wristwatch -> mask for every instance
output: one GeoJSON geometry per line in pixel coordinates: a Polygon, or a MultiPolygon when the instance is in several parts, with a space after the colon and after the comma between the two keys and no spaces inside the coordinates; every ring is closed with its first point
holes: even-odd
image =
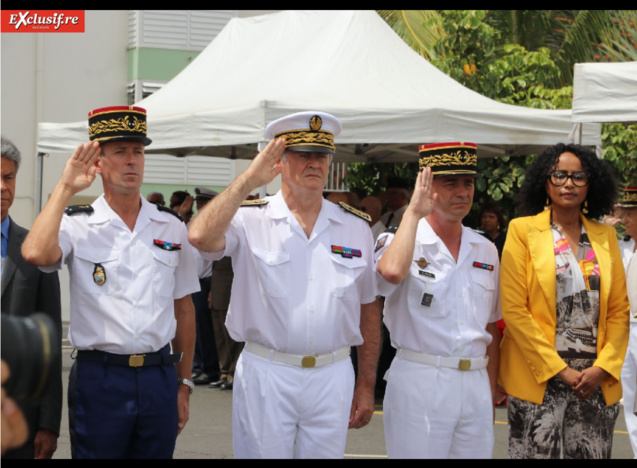
{"type": "Polygon", "coordinates": [[[191,380],[182,378],[177,380],[178,385],[182,384],[188,386],[190,394],[192,394],[194,390],[195,385],[194,384],[191,380]]]}

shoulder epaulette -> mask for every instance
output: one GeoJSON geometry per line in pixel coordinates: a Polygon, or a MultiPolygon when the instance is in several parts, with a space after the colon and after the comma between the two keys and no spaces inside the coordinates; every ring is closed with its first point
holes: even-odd
{"type": "Polygon", "coordinates": [[[395,234],[399,226],[397,225],[391,225],[387,227],[384,232],[386,233],[390,233],[395,234]]]}
{"type": "Polygon", "coordinates": [[[371,216],[343,202],[339,202],[339,204],[342,208],[351,213],[367,221],[367,222],[371,222],[371,216]]]}
{"type": "Polygon", "coordinates": [[[171,214],[178,218],[179,220],[183,222],[184,220],[184,218],[176,211],[170,208],[160,205],[156,205],[159,211],[163,211],[171,214]]]}
{"type": "Polygon", "coordinates": [[[269,203],[268,200],[260,199],[255,199],[253,200],[246,200],[242,202],[241,207],[244,207],[263,206],[269,203]]]}
{"type": "Polygon", "coordinates": [[[93,213],[94,210],[92,206],[87,204],[83,204],[81,205],[74,205],[68,206],[65,210],[65,214],[70,215],[68,216],[73,215],[79,213],[84,213],[89,214],[93,213]]]}

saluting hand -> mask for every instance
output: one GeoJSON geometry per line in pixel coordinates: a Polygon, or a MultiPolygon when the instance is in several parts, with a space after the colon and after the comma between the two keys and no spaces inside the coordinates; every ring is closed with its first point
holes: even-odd
{"type": "Polygon", "coordinates": [[[408,207],[418,218],[424,217],[431,213],[434,207],[435,193],[433,193],[433,175],[430,167],[426,167],[418,173],[412,197],[408,207]]]}
{"type": "Polygon", "coordinates": [[[80,144],[66,163],[60,181],[65,186],[75,194],[89,187],[96,178],[97,170],[95,163],[101,153],[101,149],[98,141],[93,141],[86,144],[80,144]]]}
{"type": "Polygon", "coordinates": [[[245,173],[253,189],[263,186],[271,182],[281,171],[280,161],[285,149],[285,139],[279,138],[270,141],[267,145],[254,159],[250,165],[246,170],[245,173]]]}

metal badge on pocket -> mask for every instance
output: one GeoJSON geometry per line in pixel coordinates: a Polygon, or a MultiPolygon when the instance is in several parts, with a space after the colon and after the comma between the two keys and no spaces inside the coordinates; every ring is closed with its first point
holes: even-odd
{"type": "Polygon", "coordinates": [[[102,286],[106,281],[106,275],[105,271],[103,267],[100,263],[96,263],[94,268],[93,277],[94,281],[98,286],[102,286]]]}

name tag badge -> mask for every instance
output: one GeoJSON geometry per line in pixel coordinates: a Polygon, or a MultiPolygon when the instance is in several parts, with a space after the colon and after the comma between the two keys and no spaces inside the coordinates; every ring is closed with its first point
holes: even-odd
{"type": "Polygon", "coordinates": [[[420,275],[426,276],[426,277],[430,278],[435,279],[435,274],[422,270],[418,270],[420,275]]]}

